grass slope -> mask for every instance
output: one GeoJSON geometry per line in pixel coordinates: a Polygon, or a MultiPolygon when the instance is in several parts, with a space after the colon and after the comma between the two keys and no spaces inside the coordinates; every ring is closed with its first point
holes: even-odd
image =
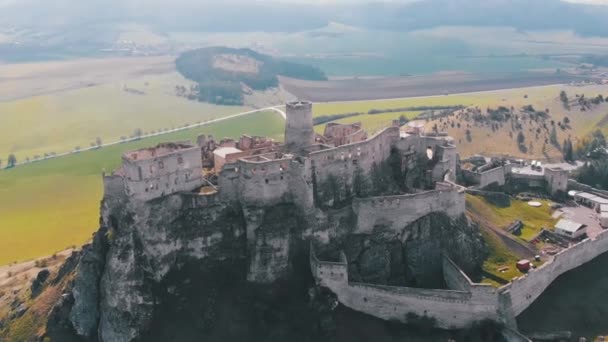
{"type": "Polygon", "coordinates": [[[102,196],[102,170],[110,171],[120,165],[120,155],[125,151],[152,145],[162,141],[193,139],[201,133],[212,134],[216,137],[237,137],[245,133],[280,138],[283,131],[283,122],[279,115],[273,112],[263,112],[220,122],[194,129],[112,146],[98,150],[90,151],[22,166],[13,169],[0,171],[0,265],[51,254],[72,245],[78,245],[88,240],[98,226],[99,202],[102,196]]]}
{"type": "MultiPolygon", "coordinates": [[[[552,228],[556,221],[551,216],[551,210],[549,206],[550,201],[542,200],[538,201],[544,204],[542,208],[535,208],[530,206],[525,202],[515,200],[511,201],[511,206],[503,208],[498,207],[490,203],[482,197],[466,195],[467,206],[467,210],[472,217],[481,217],[494,226],[503,229],[516,220],[521,220],[524,224],[520,238],[524,241],[528,241],[539,232],[542,227],[548,228],[552,228]]],[[[523,275],[515,266],[519,258],[516,252],[512,251],[496,232],[492,231],[489,227],[484,227],[484,222],[480,222],[482,227],[481,232],[490,252],[489,257],[484,261],[483,270],[506,281],[509,281],[516,277],[523,275]],[[503,271],[498,270],[505,267],[503,271]]],[[[492,284],[496,286],[500,284],[488,278],[484,278],[482,282],[492,284]]],[[[541,264],[537,262],[533,262],[537,266],[541,264]]]]}

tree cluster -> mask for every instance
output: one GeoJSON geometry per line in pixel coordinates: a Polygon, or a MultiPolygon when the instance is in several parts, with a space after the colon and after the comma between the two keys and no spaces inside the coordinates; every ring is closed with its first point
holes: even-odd
{"type": "MultiPolygon", "coordinates": [[[[258,53],[249,49],[237,49],[222,47],[209,47],[186,52],[179,56],[176,61],[177,70],[187,78],[198,83],[198,89],[191,89],[191,94],[197,94],[199,101],[228,105],[241,105],[243,101],[243,85],[255,90],[263,90],[279,86],[278,75],[300,79],[311,80],[327,80],[326,76],[319,68],[278,59],[258,53]],[[221,54],[228,54],[248,57],[261,63],[256,73],[236,72],[214,67],[214,58],[221,54]]],[[[188,97],[186,89],[176,88],[177,93],[188,97]]]]}

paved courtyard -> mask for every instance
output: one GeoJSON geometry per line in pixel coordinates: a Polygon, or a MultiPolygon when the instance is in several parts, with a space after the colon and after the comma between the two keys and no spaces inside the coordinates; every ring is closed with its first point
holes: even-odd
{"type": "Polygon", "coordinates": [[[561,209],[557,209],[555,213],[560,213],[559,218],[567,219],[576,222],[584,224],[587,226],[587,234],[590,238],[594,237],[604,230],[600,225],[599,219],[597,213],[593,210],[587,207],[583,206],[569,206],[561,209]]]}

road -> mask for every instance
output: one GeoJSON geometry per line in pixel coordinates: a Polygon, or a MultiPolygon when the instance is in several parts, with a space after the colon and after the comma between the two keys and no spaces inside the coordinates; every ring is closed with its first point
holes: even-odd
{"type": "Polygon", "coordinates": [[[83,152],[94,150],[101,148],[115,145],[128,142],[140,140],[142,139],[190,129],[204,126],[227,120],[264,111],[276,111],[286,121],[286,114],[283,110],[279,109],[282,106],[277,106],[275,107],[268,107],[239,113],[223,117],[181,127],[165,131],[152,134],[143,135],[139,137],[135,137],[103,144],[98,146],[83,148],[77,151],[71,151],[57,154],[45,158],[41,158],[37,160],[32,160],[28,162],[21,162],[16,164],[15,167],[35,162],[39,162],[47,160],[61,157],[83,152]]]}

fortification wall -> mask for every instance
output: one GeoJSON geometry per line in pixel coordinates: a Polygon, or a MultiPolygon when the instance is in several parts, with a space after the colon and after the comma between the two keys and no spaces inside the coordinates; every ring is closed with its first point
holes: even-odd
{"type": "Polygon", "coordinates": [[[468,182],[478,185],[479,188],[484,188],[491,184],[497,184],[501,186],[506,183],[505,173],[504,167],[500,166],[486,171],[481,172],[477,172],[466,170],[462,170],[463,175],[468,182]]]}
{"type": "Polygon", "coordinates": [[[580,183],[575,180],[571,179],[568,179],[568,189],[573,190],[582,191],[597,194],[608,197],[608,191],[597,189],[592,187],[585,184],[580,183]]]}
{"type": "Polygon", "coordinates": [[[486,292],[426,289],[377,285],[348,282],[348,264],[344,261],[331,263],[319,261],[314,253],[312,246],[310,259],[312,272],[318,284],[327,287],[336,294],[340,303],[352,309],[386,320],[395,320],[407,323],[408,314],[412,313],[420,317],[426,316],[435,319],[437,327],[449,329],[466,327],[479,320],[488,319],[498,319],[496,295],[494,291],[489,293],[495,300],[488,300],[486,292]]]}
{"type": "Polygon", "coordinates": [[[311,168],[315,170],[317,183],[320,184],[331,174],[344,180],[346,184],[351,184],[354,172],[359,167],[366,173],[370,172],[374,163],[378,164],[387,159],[390,155],[391,147],[399,135],[399,129],[396,127],[389,127],[367,140],[351,144],[343,145],[339,147],[310,153],[308,159],[311,168]]]}
{"type": "Polygon", "coordinates": [[[246,205],[253,205],[257,206],[268,205],[274,205],[283,202],[287,202],[291,201],[290,181],[290,174],[291,162],[288,158],[268,161],[258,162],[239,160],[238,164],[239,180],[238,190],[241,202],[246,205]]]}
{"type": "Polygon", "coordinates": [[[120,196],[124,195],[125,191],[125,186],[123,177],[118,175],[104,175],[103,177],[104,193],[104,197],[113,197],[120,196]]]}
{"type": "Polygon", "coordinates": [[[525,276],[517,278],[511,283],[500,288],[509,291],[515,316],[521,314],[530,304],[536,300],[555,279],[564,273],[580,266],[590,261],[596,257],[608,251],[608,231],[604,231],[595,237],[595,239],[587,239],[555,255],[553,259],[525,276]]]}
{"type": "Polygon", "coordinates": [[[376,225],[388,226],[395,231],[399,231],[409,224],[428,214],[435,212],[443,212],[453,218],[457,218],[465,212],[465,195],[463,190],[450,185],[444,186],[439,183],[439,189],[415,194],[409,194],[398,196],[377,197],[360,199],[358,198],[353,200],[353,209],[357,218],[357,225],[355,233],[371,233],[376,225]]]}
{"type": "Polygon", "coordinates": [[[125,172],[125,190],[127,195],[133,198],[146,201],[178,192],[186,191],[190,191],[204,184],[202,176],[202,164],[200,150],[196,147],[178,152],[154,158],[133,161],[123,157],[123,168],[125,172]]]}
{"type": "Polygon", "coordinates": [[[239,186],[239,180],[238,163],[232,163],[230,164],[225,164],[222,170],[218,176],[218,185],[220,197],[223,201],[230,203],[238,202],[239,198],[238,190],[239,186]]]}

